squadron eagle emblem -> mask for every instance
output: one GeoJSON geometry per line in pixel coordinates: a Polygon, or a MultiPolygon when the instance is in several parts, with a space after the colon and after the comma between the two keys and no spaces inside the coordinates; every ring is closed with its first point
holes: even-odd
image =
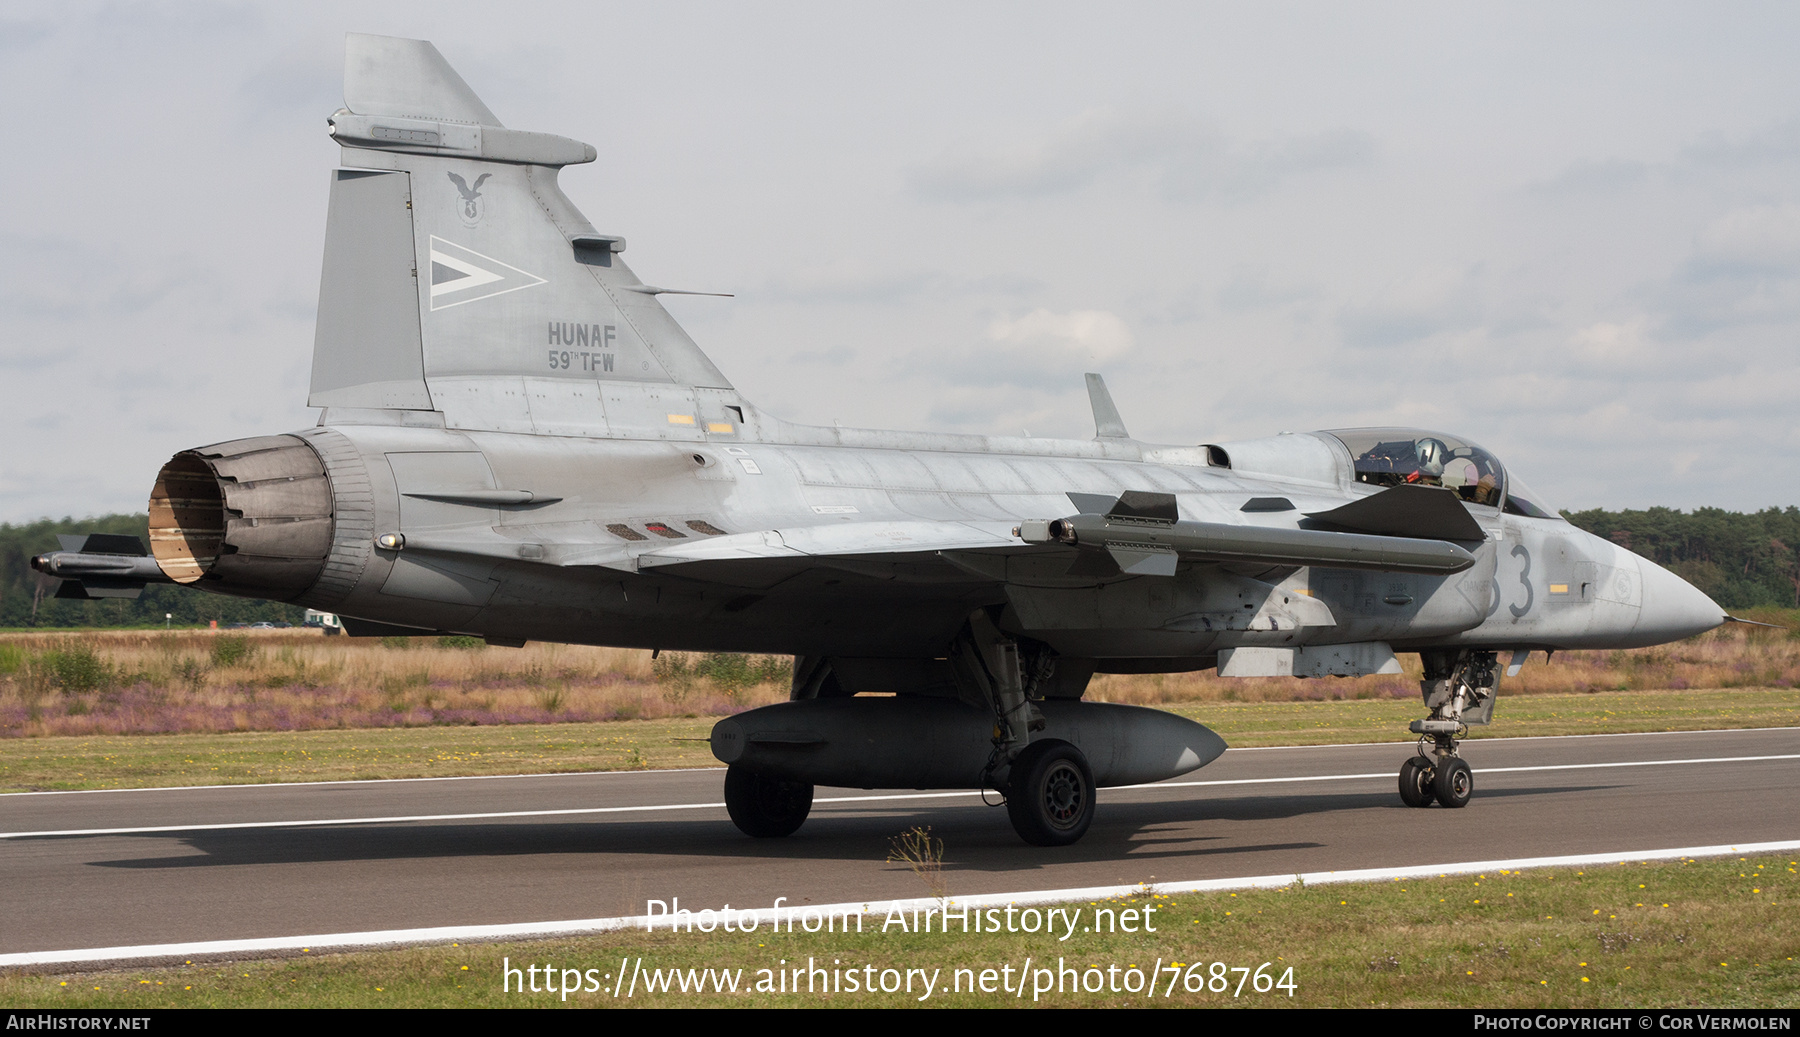
{"type": "Polygon", "coordinates": [[[447,172],[448,177],[456,187],[461,197],[458,209],[459,217],[465,226],[473,227],[479,223],[485,208],[480,190],[481,185],[493,175],[489,173],[483,173],[477,178],[472,186],[455,172],[447,172]]]}

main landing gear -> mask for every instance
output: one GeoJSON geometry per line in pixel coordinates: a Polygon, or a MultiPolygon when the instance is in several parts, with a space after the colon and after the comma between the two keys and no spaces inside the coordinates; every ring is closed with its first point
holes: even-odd
{"type": "Polygon", "coordinates": [[[1008,815],[1017,833],[1028,843],[1041,846],[1064,846],[1080,840],[1092,822],[1095,806],[1095,779],[1083,752],[1074,744],[1055,738],[1032,739],[1032,735],[1048,726],[1036,703],[1042,700],[1040,690],[1054,673],[1054,658],[1039,646],[1035,652],[1003,634],[984,611],[977,610],[951,649],[950,659],[961,699],[992,714],[992,752],[982,777],[984,784],[1005,794],[1008,815]]]}
{"type": "Polygon", "coordinates": [[[1091,824],[1095,807],[1095,785],[1091,770],[1080,748],[1062,740],[1048,739],[1031,743],[1012,761],[1006,801],[1009,818],[1019,835],[1031,844],[1043,846],[1065,846],[1079,840],[1091,824]]]}
{"type": "Polygon", "coordinates": [[[1466,806],[1474,790],[1472,769],[1458,754],[1458,744],[1471,724],[1485,725],[1490,722],[1500,680],[1496,653],[1465,650],[1435,650],[1420,653],[1426,671],[1420,687],[1425,706],[1431,711],[1427,719],[1412,722],[1409,729],[1420,736],[1417,755],[1404,762],[1399,773],[1399,791],[1402,801],[1409,807],[1428,807],[1434,802],[1451,809],[1466,806]]]}
{"type": "MultiPolygon", "coordinates": [[[[948,652],[957,699],[981,712],[973,716],[947,703],[946,723],[970,725],[945,739],[954,748],[959,738],[966,756],[932,778],[936,787],[978,787],[1001,792],[1014,828],[1028,844],[1059,847],[1079,841],[1091,825],[1095,810],[1097,780],[1082,750],[1070,741],[1040,736],[1049,726],[1039,705],[1055,674],[1055,656],[1046,646],[1005,636],[985,611],[974,612],[948,652]],[[985,748],[986,762],[975,764],[985,748]],[[987,746],[978,741],[985,731],[987,746]]],[[[742,832],[757,839],[790,836],[805,823],[813,801],[814,786],[732,763],[724,783],[725,802],[732,821],[742,832]]],[[[795,698],[812,698],[827,676],[797,665],[795,698]]],[[[830,781],[840,770],[795,767],[781,772],[830,781]]],[[[868,733],[839,714],[836,736],[862,738],[868,733]]],[[[880,757],[881,767],[899,768],[893,753],[907,751],[902,747],[880,757]]],[[[725,760],[742,760],[743,742],[733,742],[725,760]]],[[[715,728],[715,752],[721,736],[715,728]]]]}
{"type": "Polygon", "coordinates": [[[808,817],[813,800],[814,788],[811,784],[787,781],[747,771],[737,766],[727,768],[724,791],[727,810],[734,824],[747,835],[757,838],[775,838],[787,836],[798,830],[808,817]]]}

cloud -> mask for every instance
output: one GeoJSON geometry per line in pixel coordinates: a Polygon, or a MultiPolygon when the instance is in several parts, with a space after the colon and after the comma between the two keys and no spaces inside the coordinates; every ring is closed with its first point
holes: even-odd
{"type": "Polygon", "coordinates": [[[1732,327],[1791,323],[1800,319],[1800,204],[1788,203],[1737,208],[1714,218],[1696,234],[1690,255],[1671,272],[1666,284],[1654,291],[1654,307],[1661,317],[1660,333],[1668,338],[1695,339],[1732,327]]]}
{"type": "Polygon", "coordinates": [[[1713,220],[1698,233],[1691,269],[1703,271],[1793,274],[1800,270],[1800,204],[1787,203],[1736,209],[1713,220]]]}
{"type": "Polygon", "coordinates": [[[1038,141],[1017,143],[1002,149],[953,149],[913,171],[911,179],[915,191],[929,198],[956,201],[974,201],[1006,196],[1033,196],[1077,189],[1090,184],[1109,168],[1135,161],[1144,156],[1149,127],[1131,125],[1108,112],[1086,112],[1038,141]]]}
{"type": "Polygon", "coordinates": [[[1706,134],[1679,152],[1678,163],[1686,166],[1741,169],[1800,161],[1800,119],[1771,125],[1734,140],[1719,133],[1706,134]]]}
{"type": "Polygon", "coordinates": [[[916,302],[919,298],[979,295],[1021,296],[1040,290],[1044,284],[1036,278],[1020,275],[993,275],[975,278],[956,277],[945,272],[916,269],[876,270],[863,264],[839,263],[825,268],[803,268],[770,280],[757,294],[757,302],[771,303],[869,305],[895,306],[916,302]]]}
{"type": "Polygon", "coordinates": [[[1127,112],[1093,108],[1042,136],[997,148],[967,145],[953,148],[914,169],[909,179],[915,193],[927,199],[965,203],[1040,196],[1083,189],[1113,175],[1147,174],[1166,198],[1191,202],[1214,196],[1237,198],[1259,194],[1303,173],[1355,164],[1371,157],[1376,149],[1372,138],[1360,132],[1341,130],[1251,142],[1233,141],[1212,125],[1180,110],[1127,112]]]}
{"type": "Polygon", "coordinates": [[[36,20],[6,18],[0,20],[0,53],[26,50],[51,35],[52,29],[49,24],[36,20]]]}
{"type": "Polygon", "coordinates": [[[1642,161],[1622,159],[1582,160],[1569,166],[1551,178],[1529,185],[1526,189],[1528,193],[1546,196],[1578,196],[1609,195],[1644,184],[1662,170],[1659,166],[1642,161]]]}
{"type": "Polygon", "coordinates": [[[860,266],[841,264],[827,268],[801,269],[767,283],[759,294],[759,301],[810,304],[895,305],[911,300],[941,284],[944,275],[924,270],[873,270],[860,266]]]}
{"type": "Polygon", "coordinates": [[[264,9],[256,5],[228,0],[187,0],[174,4],[114,2],[102,5],[83,30],[109,39],[142,42],[149,40],[177,40],[211,45],[230,37],[251,37],[268,26],[269,20],[264,9]]]}
{"type": "Polygon", "coordinates": [[[797,351],[786,360],[790,366],[803,367],[829,366],[834,367],[842,367],[853,363],[858,359],[855,351],[845,346],[839,345],[818,349],[797,351]]]}
{"type": "Polygon", "coordinates": [[[1600,159],[1584,158],[1571,163],[1551,178],[1527,185],[1526,192],[1546,196],[1604,196],[1652,184],[1702,184],[1720,187],[1719,178],[1765,172],[1772,166],[1800,164],[1800,120],[1791,120],[1769,125],[1734,139],[1712,131],[1689,141],[1661,160],[1615,157],[1600,159]]]}
{"type": "Polygon", "coordinates": [[[292,129],[292,119],[278,116],[299,114],[311,123],[319,112],[330,112],[342,103],[342,43],[335,38],[325,41],[309,38],[290,44],[286,54],[258,63],[242,78],[236,92],[237,117],[243,128],[257,130],[280,139],[292,129]]]}
{"type": "Polygon", "coordinates": [[[936,416],[962,423],[965,410],[989,415],[1006,412],[1010,423],[1046,404],[1045,397],[1059,398],[1081,390],[1083,373],[1121,362],[1135,347],[1135,336],[1124,320],[1107,310],[1074,310],[1060,313],[1041,308],[1016,316],[1005,314],[990,319],[983,341],[959,347],[912,351],[897,360],[896,378],[923,374],[931,381],[936,416]],[[955,401],[966,397],[966,405],[959,410],[955,401]]]}
{"type": "Polygon", "coordinates": [[[1572,357],[1600,367],[1634,365],[1646,349],[1646,322],[1641,318],[1620,322],[1599,322],[1580,329],[1570,336],[1568,343],[1572,357]]]}
{"type": "Polygon", "coordinates": [[[1345,344],[1356,348],[1375,349],[1400,346],[1444,333],[1477,328],[1483,323],[1476,297],[1476,270],[1426,269],[1391,283],[1367,300],[1344,307],[1337,322],[1345,344]]]}
{"type": "MultiPolygon", "coordinates": [[[[68,236],[0,234],[0,306],[15,328],[30,323],[35,331],[66,332],[73,322],[117,322],[129,319],[138,321],[176,295],[211,286],[208,272],[178,272],[171,266],[144,263],[134,267],[115,254],[68,236]]],[[[16,335],[0,347],[0,363],[14,358],[25,345],[16,335]]]]}
{"type": "Polygon", "coordinates": [[[1077,310],[1060,314],[1041,308],[1017,318],[999,317],[990,324],[987,338],[1033,355],[1066,359],[1082,359],[1094,363],[1113,359],[1130,349],[1133,343],[1132,333],[1121,318],[1105,310],[1077,310]]]}
{"type": "Polygon", "coordinates": [[[1673,147],[1659,161],[1619,158],[1578,161],[1550,180],[1528,188],[1526,193],[1555,204],[1556,219],[1572,219],[1614,246],[1591,253],[1602,269],[1633,270],[1633,283],[1621,283],[1606,307],[1616,313],[1569,338],[1566,359],[1579,365],[1605,352],[1594,330],[1610,325],[1631,329],[1636,341],[1627,355],[1610,356],[1617,372],[1635,378],[1669,377],[1675,371],[1694,372],[1708,364],[1756,362],[1769,355],[1772,342],[1800,322],[1800,207],[1791,184],[1800,173],[1800,120],[1786,119],[1737,136],[1709,131],[1673,147]],[[1753,337],[1726,344],[1717,337],[1737,329],[1753,337]],[[1624,209],[1605,203],[1625,199],[1624,209]],[[1615,222],[1627,213],[1630,225],[1615,222]]]}
{"type": "Polygon", "coordinates": [[[1233,311],[1246,311],[1284,307],[1299,303],[1317,302],[1323,295],[1322,287],[1315,283],[1294,283],[1281,281],[1265,267],[1250,267],[1241,265],[1232,270],[1230,277],[1216,292],[1217,301],[1222,306],[1233,311]]]}

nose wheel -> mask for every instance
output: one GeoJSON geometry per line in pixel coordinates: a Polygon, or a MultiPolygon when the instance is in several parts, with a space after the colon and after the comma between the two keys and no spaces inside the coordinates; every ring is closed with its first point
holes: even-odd
{"type": "Polygon", "coordinates": [[[1443,760],[1437,768],[1432,780],[1433,795],[1441,805],[1451,808],[1461,808],[1468,803],[1474,788],[1472,769],[1461,757],[1451,757],[1443,760]]]}
{"type": "Polygon", "coordinates": [[[1474,786],[1472,768],[1460,757],[1452,756],[1433,759],[1422,752],[1402,763],[1399,774],[1399,793],[1402,800],[1409,807],[1421,808],[1431,806],[1434,802],[1448,808],[1459,808],[1466,806],[1472,796],[1474,786]]]}
{"type": "Polygon", "coordinates": [[[1399,774],[1399,794],[1406,806],[1418,808],[1429,807],[1435,800],[1433,781],[1434,769],[1431,760],[1424,756],[1415,756],[1402,763],[1399,774]]]}

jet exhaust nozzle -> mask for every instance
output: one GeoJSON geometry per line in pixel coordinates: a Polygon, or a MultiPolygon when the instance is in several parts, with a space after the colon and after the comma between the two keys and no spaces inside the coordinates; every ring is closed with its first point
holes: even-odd
{"type": "Polygon", "coordinates": [[[228,442],[181,452],[161,468],[149,502],[151,551],[161,572],[173,581],[220,593],[292,601],[317,583],[333,544],[333,492],[322,461],[311,445],[295,435],[277,435],[228,442]]]}

